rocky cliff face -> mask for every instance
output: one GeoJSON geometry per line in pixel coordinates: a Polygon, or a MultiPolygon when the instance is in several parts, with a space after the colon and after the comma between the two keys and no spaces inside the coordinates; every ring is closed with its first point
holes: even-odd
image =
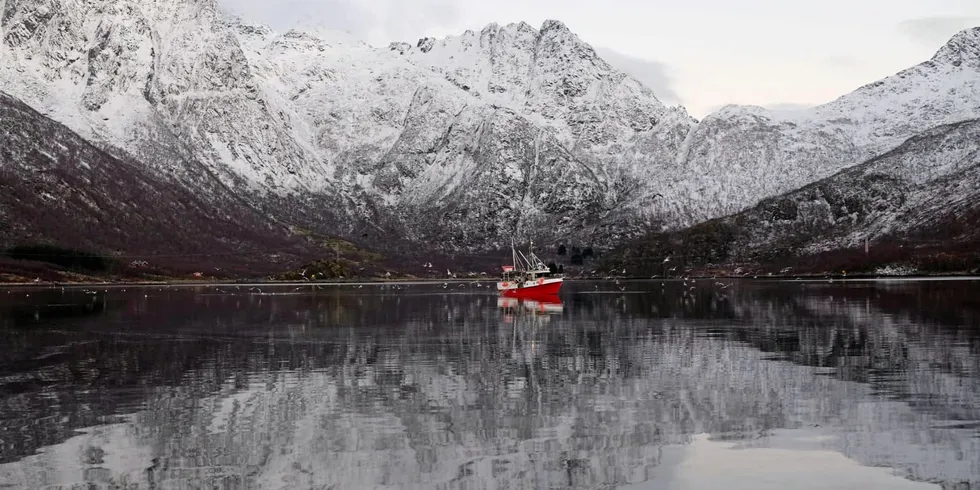
{"type": "Polygon", "coordinates": [[[0,0],[0,79],[8,91],[108,151],[125,153],[153,168],[166,170],[190,190],[202,185],[201,168],[268,215],[333,234],[403,238],[406,243],[424,243],[451,250],[477,250],[509,242],[510,238],[608,243],[632,237],[653,226],[675,228],[749,207],[763,199],[807,184],[886,151],[923,129],[980,115],[980,72],[976,29],[959,34],[931,60],[823,106],[805,111],[777,112],[730,106],[698,123],[681,108],[665,107],[647,87],[611,67],[561,22],[547,21],[537,30],[526,24],[495,25],[443,39],[426,39],[376,48],[335,32],[277,32],[224,17],[212,0],[161,2],[54,0],[0,0]]]}

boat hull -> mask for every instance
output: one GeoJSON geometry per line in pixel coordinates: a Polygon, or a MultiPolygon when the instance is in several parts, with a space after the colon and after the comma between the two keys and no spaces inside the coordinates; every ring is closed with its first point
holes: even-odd
{"type": "Polygon", "coordinates": [[[504,295],[513,297],[542,296],[550,296],[557,295],[563,283],[563,279],[559,278],[542,278],[533,281],[513,282],[505,281],[497,283],[497,289],[504,295]]]}

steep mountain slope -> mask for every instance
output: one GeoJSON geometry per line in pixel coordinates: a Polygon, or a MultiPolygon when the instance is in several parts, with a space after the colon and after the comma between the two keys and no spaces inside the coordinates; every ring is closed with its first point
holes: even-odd
{"type": "MultiPolygon", "coordinates": [[[[656,270],[667,255],[677,254],[690,264],[755,262],[770,263],[776,260],[860,248],[867,242],[873,251],[895,247],[924,248],[929,253],[947,253],[973,244],[974,267],[980,266],[980,256],[975,248],[980,239],[980,118],[931,128],[908,140],[890,152],[789,193],[764,200],[753,208],[731,216],[710,221],[680,232],[652,237],[627,248],[619,264],[627,264],[637,259],[656,270]]],[[[902,257],[916,255],[910,252],[898,254],[902,257]]]]}
{"type": "Polygon", "coordinates": [[[810,109],[791,111],[771,111],[755,107],[726,107],[704,119],[690,137],[682,165],[677,171],[666,175],[669,180],[661,204],[666,207],[665,224],[692,224],[707,219],[736,212],[766,197],[780,194],[825,177],[894,148],[906,139],[935,126],[980,117],[980,31],[980,27],[959,32],[929,60],[887,78],[863,87],[832,102],[810,109]]]}
{"type": "MultiPolygon", "coordinates": [[[[349,197],[326,177],[318,155],[294,137],[282,111],[269,106],[233,34],[223,24],[223,15],[210,0],[182,0],[173,2],[6,0],[0,20],[0,79],[8,92],[80,134],[104,150],[120,149],[151,168],[166,171],[192,192],[205,192],[211,174],[255,205],[272,204],[267,198],[303,191],[320,193],[319,222],[330,223],[328,233],[353,221],[358,208],[348,205],[349,197]]],[[[292,206],[287,211],[267,214],[288,219],[292,206]]]]}
{"type": "Polygon", "coordinates": [[[214,266],[258,273],[278,270],[313,253],[312,248],[292,237],[289,228],[269,220],[236,197],[193,162],[185,162],[188,171],[197,171],[200,192],[192,192],[173,182],[171,176],[151,170],[133,159],[114,157],[88,143],[62,125],[42,116],[22,103],[0,92],[0,250],[13,245],[56,241],[59,245],[99,252],[113,250],[148,261],[151,266],[188,267],[214,266]]]}
{"type": "Polygon", "coordinates": [[[257,97],[258,87],[231,35],[215,23],[222,17],[213,4],[206,1],[142,2],[7,0],[2,21],[3,41],[0,57],[9,92],[77,130],[85,137],[131,150],[138,159],[161,166],[183,158],[188,152],[213,168],[230,184],[269,181],[284,186],[316,182],[315,174],[293,175],[304,169],[297,163],[309,159],[289,136],[281,133],[279,125],[269,124],[272,117],[257,97]]]}

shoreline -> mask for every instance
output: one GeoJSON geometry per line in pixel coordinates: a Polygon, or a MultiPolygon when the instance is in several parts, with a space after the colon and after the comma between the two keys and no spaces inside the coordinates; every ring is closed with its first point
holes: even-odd
{"type": "Polygon", "coordinates": [[[92,281],[72,282],[63,282],[49,281],[21,283],[8,283],[0,282],[0,286],[43,289],[92,287],[155,287],[159,286],[176,287],[213,287],[217,286],[234,287],[279,286],[327,286],[373,284],[392,284],[463,283],[482,282],[493,283],[495,279],[457,279],[369,279],[326,281],[252,281],[228,280],[184,281],[180,280],[168,281],[110,281],[96,282],[92,281]]]}
{"type": "MultiPolygon", "coordinates": [[[[238,281],[234,280],[182,281],[154,281],[54,282],[0,283],[0,287],[23,289],[58,289],[109,288],[117,289],[127,287],[137,288],[156,287],[227,287],[231,288],[284,287],[307,286],[313,288],[352,285],[415,285],[424,284],[495,283],[497,278],[436,279],[415,278],[411,279],[367,279],[327,281],[238,281]]],[[[703,281],[708,280],[769,281],[790,282],[836,282],[927,281],[980,280],[980,275],[966,274],[952,274],[893,276],[859,275],[848,276],[836,275],[812,275],[798,274],[749,277],[745,276],[687,276],[687,280],[703,281]]],[[[683,281],[684,277],[607,277],[565,278],[566,281],[597,282],[607,282],[626,281],[632,282],[683,281]]]]}

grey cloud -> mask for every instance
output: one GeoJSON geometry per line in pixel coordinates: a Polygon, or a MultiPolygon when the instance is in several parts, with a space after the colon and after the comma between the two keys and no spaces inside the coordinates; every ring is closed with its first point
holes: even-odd
{"type": "Polygon", "coordinates": [[[246,19],[268,25],[277,30],[310,27],[343,30],[366,38],[371,35],[383,37],[374,41],[410,40],[421,37],[426,29],[450,25],[460,16],[457,4],[451,0],[417,0],[410,2],[399,0],[218,0],[224,9],[231,13],[239,15],[246,19]]]}
{"type": "Polygon", "coordinates": [[[830,56],[824,59],[824,63],[835,68],[853,68],[861,65],[862,61],[854,57],[843,55],[838,55],[834,56],[830,56]]]}
{"type": "Polygon", "coordinates": [[[332,29],[343,30],[360,34],[365,33],[376,23],[371,12],[364,8],[363,3],[355,0],[219,0],[219,4],[228,12],[239,15],[248,20],[268,25],[276,30],[282,30],[309,25],[332,29]]]}
{"type": "Polygon", "coordinates": [[[669,73],[669,66],[661,62],[638,58],[623,54],[611,49],[602,47],[596,47],[596,52],[612,66],[632,76],[651,89],[658,98],[666,104],[671,105],[680,103],[681,99],[677,92],[673,89],[673,81],[669,73]]]}
{"type": "Polygon", "coordinates": [[[384,23],[384,33],[389,37],[388,41],[403,40],[413,40],[422,36],[425,29],[438,27],[449,27],[456,23],[461,14],[457,2],[450,0],[416,0],[411,2],[402,0],[389,0],[381,2],[387,14],[384,23]]]}
{"type": "MultiPolygon", "coordinates": [[[[816,106],[812,104],[792,103],[773,103],[757,106],[772,111],[796,111],[809,109],[816,106]]],[[[741,104],[722,104],[720,105],[714,105],[707,108],[706,115],[711,115],[725,107],[732,106],[744,106],[741,104]]]]}
{"type": "Polygon", "coordinates": [[[954,16],[937,16],[933,17],[910,19],[903,21],[898,24],[899,31],[914,40],[931,47],[938,47],[946,43],[953,35],[962,30],[973,27],[980,26],[980,17],[954,16]]]}
{"type": "Polygon", "coordinates": [[[778,111],[793,111],[807,109],[815,106],[809,104],[789,103],[777,103],[775,104],[770,104],[765,106],[766,109],[778,111]]]}

